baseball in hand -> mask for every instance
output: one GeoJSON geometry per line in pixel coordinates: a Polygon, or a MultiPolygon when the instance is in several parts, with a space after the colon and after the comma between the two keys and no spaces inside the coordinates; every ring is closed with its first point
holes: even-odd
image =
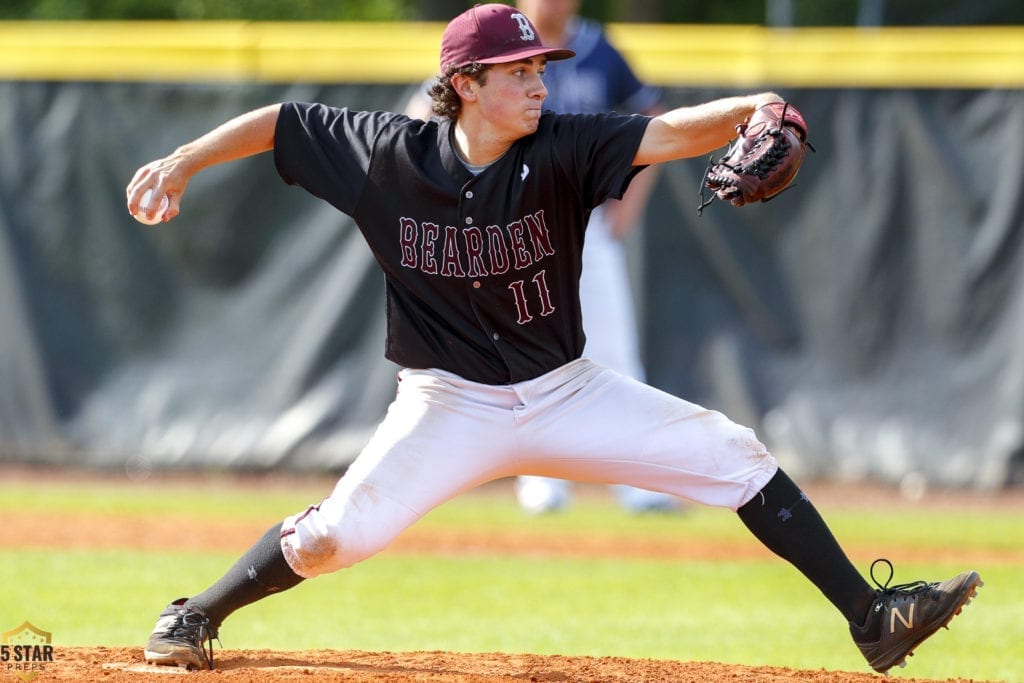
{"type": "Polygon", "coordinates": [[[138,212],[132,216],[141,223],[148,225],[154,225],[162,222],[163,216],[169,205],[169,200],[167,195],[163,195],[160,201],[159,206],[151,218],[146,215],[149,209],[152,196],[152,189],[147,189],[143,195],[140,202],[138,212]]]}

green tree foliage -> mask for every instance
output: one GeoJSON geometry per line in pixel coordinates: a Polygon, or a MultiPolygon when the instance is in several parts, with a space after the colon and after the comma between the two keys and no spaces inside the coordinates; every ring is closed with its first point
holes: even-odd
{"type": "MultiPolygon", "coordinates": [[[[794,26],[852,26],[867,19],[884,25],[995,25],[1024,24],[1024,3],[1020,0],[718,0],[582,0],[581,14],[603,21],[744,24],[765,24],[772,6],[786,6],[794,26]]],[[[0,0],[0,19],[71,20],[117,19],[297,21],[430,20],[442,22],[478,0],[0,0]]]]}
{"type": "Polygon", "coordinates": [[[264,21],[330,21],[405,20],[415,18],[416,0],[78,0],[4,0],[0,5],[0,19],[71,20],[241,20],[264,21]]]}

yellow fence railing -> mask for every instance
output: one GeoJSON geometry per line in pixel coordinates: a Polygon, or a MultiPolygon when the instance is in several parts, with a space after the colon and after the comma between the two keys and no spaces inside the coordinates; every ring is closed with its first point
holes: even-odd
{"type": "MultiPolygon", "coordinates": [[[[442,23],[271,23],[227,22],[0,22],[0,80],[201,81],[312,82],[325,83],[414,83],[436,72],[442,23]]],[[[875,28],[818,28],[778,29],[739,25],[612,24],[607,29],[613,41],[627,54],[643,79],[664,86],[755,87],[761,85],[803,87],[1024,88],[1024,27],[875,28]]]]}

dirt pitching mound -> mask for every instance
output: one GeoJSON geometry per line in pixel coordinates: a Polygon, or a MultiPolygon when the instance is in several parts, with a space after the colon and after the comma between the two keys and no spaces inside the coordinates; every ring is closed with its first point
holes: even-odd
{"type": "MultiPolygon", "coordinates": [[[[376,652],[333,650],[286,652],[266,650],[224,650],[215,652],[216,670],[188,673],[178,668],[149,666],[143,661],[141,648],[59,648],[53,661],[40,674],[37,681],[104,681],[110,683],[153,681],[163,683],[179,680],[204,681],[248,681],[255,682],[300,681],[477,682],[651,682],[706,683],[713,681],[772,683],[812,682],[819,683],[879,683],[878,675],[824,671],[805,671],[774,667],[758,667],[702,662],[684,662],[604,657],[545,656],[528,654],[425,652],[376,652]]],[[[899,678],[906,683],[923,683],[925,679],[899,678]]]]}

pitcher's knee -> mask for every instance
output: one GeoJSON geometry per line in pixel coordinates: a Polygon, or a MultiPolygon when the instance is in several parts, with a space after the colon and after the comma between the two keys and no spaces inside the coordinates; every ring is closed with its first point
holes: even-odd
{"type": "Polygon", "coordinates": [[[349,567],[377,553],[385,547],[386,542],[351,531],[346,533],[341,525],[327,524],[316,508],[310,508],[306,513],[286,520],[282,526],[281,544],[283,553],[293,572],[305,578],[311,578],[349,567]]]}

